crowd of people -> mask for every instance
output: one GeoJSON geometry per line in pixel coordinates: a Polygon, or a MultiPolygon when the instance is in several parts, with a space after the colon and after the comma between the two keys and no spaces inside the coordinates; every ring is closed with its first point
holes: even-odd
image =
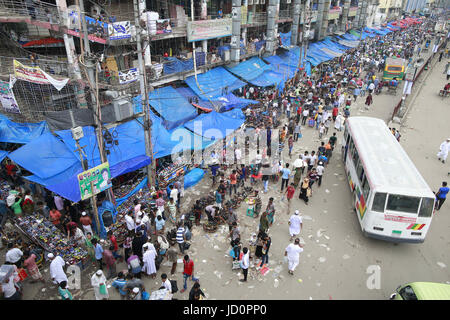
{"type": "MultiPolygon", "coordinates": [[[[233,268],[242,270],[244,282],[248,281],[248,271],[252,264],[258,271],[267,268],[272,240],[270,230],[278,212],[273,196],[264,205],[259,193],[269,193],[269,184],[278,185],[283,201],[287,201],[287,215],[291,214],[291,201],[295,195],[307,205],[314,192],[313,188],[320,188],[325,170],[331,159],[337,143],[337,133],[343,129],[345,121],[350,115],[350,106],[363,97],[367,108],[372,105],[374,92],[383,83],[380,74],[388,57],[399,57],[411,62],[414,54],[419,54],[428,32],[423,25],[409,27],[408,32],[396,31],[385,36],[366,39],[358,47],[331,61],[315,68],[310,76],[299,74],[287,82],[283,92],[249,86],[242,88],[238,95],[260,101],[258,105],[246,108],[247,125],[254,127],[254,144],[234,148],[234,163],[227,162],[228,157],[212,152],[209,160],[214,201],[205,206],[198,199],[190,212],[181,206],[184,191],[179,180],[168,189],[155,189],[149,202],[135,200],[134,207],[124,216],[128,235],[120,247],[112,231],[108,232],[107,239],[99,239],[92,229],[92,217],[82,205],[75,205],[42,189],[38,191],[27,185],[16,175],[18,167],[10,162],[6,164],[4,177],[10,182],[11,187],[5,203],[0,201],[3,228],[8,215],[30,214],[37,211],[47,218],[66,235],[88,248],[90,262],[95,269],[90,282],[97,300],[109,299],[107,281],[111,281],[122,299],[140,300],[149,298],[149,293],[143,282],[144,277],[155,279],[162,263],[166,259],[171,265],[170,274],[160,274],[161,288],[172,294],[178,291],[177,282],[170,279],[176,274],[178,255],[183,259],[183,287],[181,293],[188,289],[188,279],[193,282],[189,295],[190,301],[206,297],[201,288],[199,279],[194,276],[194,262],[188,255],[193,228],[203,220],[211,224],[225,223],[229,229],[230,256],[233,268]],[[259,219],[258,229],[248,244],[243,243],[236,209],[224,203],[247,186],[253,187],[247,214],[259,219]],[[320,142],[315,149],[296,154],[293,147],[300,144],[302,133],[309,127],[320,142]],[[270,160],[275,151],[270,147],[273,140],[278,140],[281,150],[290,161],[270,160]],[[250,164],[240,163],[248,148],[256,152],[250,164]],[[116,264],[124,261],[128,269],[117,272],[116,264]],[[261,141],[267,142],[263,148],[261,141]],[[35,197],[43,200],[35,201],[35,197]]],[[[45,281],[35,262],[36,256],[29,252],[23,252],[10,243],[5,261],[16,268],[10,281],[2,283],[4,298],[15,299],[20,297],[11,284],[17,283],[18,269],[24,265],[34,281],[45,281]]],[[[299,238],[304,224],[298,209],[289,217],[289,233],[292,241],[285,250],[289,273],[293,275],[304,247],[299,238]]],[[[67,263],[60,257],[51,253],[46,257],[50,262],[51,281],[55,284],[62,299],[73,300],[65,270],[67,263]]],[[[439,194],[445,196],[449,189],[444,184],[439,194]]],[[[393,127],[392,132],[399,141],[400,133],[393,127]]]]}

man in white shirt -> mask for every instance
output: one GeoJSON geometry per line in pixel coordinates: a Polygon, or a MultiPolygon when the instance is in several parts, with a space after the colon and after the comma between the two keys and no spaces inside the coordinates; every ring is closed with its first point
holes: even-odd
{"type": "Polygon", "coordinates": [[[176,204],[177,208],[179,209],[178,192],[179,192],[178,189],[177,189],[172,186],[170,186],[171,191],[169,197],[173,199],[176,204]]]}
{"type": "Polygon", "coordinates": [[[303,253],[303,247],[300,243],[300,242],[299,238],[296,238],[294,243],[289,244],[285,251],[285,256],[287,256],[288,260],[288,273],[292,275],[295,269],[299,263],[299,256],[302,251],[303,253]]]}
{"type": "Polygon", "coordinates": [[[299,211],[297,209],[294,214],[290,217],[288,224],[289,224],[289,232],[291,237],[290,240],[291,242],[293,239],[295,235],[296,237],[299,233],[300,234],[302,226],[302,219],[299,215],[299,211]]]}
{"type": "Polygon", "coordinates": [[[374,89],[375,89],[375,84],[372,82],[371,82],[368,88],[369,89],[369,93],[372,94],[374,89]]]}
{"type": "Polygon", "coordinates": [[[261,164],[262,160],[262,156],[259,151],[258,149],[257,152],[257,153],[255,157],[255,162],[257,165],[261,164]]]}
{"type": "Polygon", "coordinates": [[[293,164],[294,170],[294,171],[299,168],[302,168],[304,165],[303,158],[302,160],[302,155],[300,154],[298,159],[295,160],[293,164]]]}
{"type": "Polygon", "coordinates": [[[136,226],[134,220],[132,216],[133,215],[133,211],[129,211],[127,215],[125,216],[125,220],[128,232],[129,231],[134,231],[136,226]]]}
{"type": "Polygon", "coordinates": [[[23,253],[20,249],[16,248],[15,248],[13,243],[8,243],[7,247],[8,249],[7,253],[6,254],[5,261],[11,264],[15,264],[19,269],[21,266],[22,261],[23,253]]]}
{"type": "Polygon", "coordinates": [[[167,274],[163,273],[161,276],[162,282],[162,287],[163,287],[169,291],[169,293],[172,293],[172,286],[169,279],[167,278],[167,274]]]}
{"type": "MultiPolygon", "coordinates": [[[[302,155],[302,159],[307,166],[309,165],[307,164],[309,164],[311,160],[311,156],[309,155],[308,151],[304,151],[306,152],[302,155]]],[[[302,168],[302,173],[304,172],[304,168],[302,168]]]]}
{"type": "Polygon", "coordinates": [[[321,186],[322,178],[324,170],[324,167],[322,162],[319,162],[317,168],[316,166],[316,170],[318,177],[318,184],[319,188],[321,186]]]}
{"type": "Polygon", "coordinates": [[[65,262],[61,256],[56,256],[56,257],[51,253],[49,253],[47,257],[51,260],[50,267],[50,273],[53,283],[58,284],[59,284],[64,281],[68,282],[68,280],[67,276],[64,271],[63,267],[65,266],[65,262]]]}
{"type": "Polygon", "coordinates": [[[447,157],[450,150],[450,138],[447,139],[447,140],[442,143],[441,143],[440,147],[440,151],[437,155],[440,161],[442,157],[442,163],[445,163],[445,161],[447,157]]]}
{"type": "Polygon", "coordinates": [[[244,277],[244,279],[240,279],[241,282],[246,282],[247,280],[248,271],[249,265],[249,254],[248,249],[249,248],[245,247],[243,249],[243,257],[241,261],[241,267],[243,271],[244,277]]]}

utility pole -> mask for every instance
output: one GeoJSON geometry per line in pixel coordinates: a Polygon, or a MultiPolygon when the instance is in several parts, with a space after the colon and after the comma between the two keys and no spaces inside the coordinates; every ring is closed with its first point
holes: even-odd
{"type": "Polygon", "coordinates": [[[301,60],[306,61],[307,53],[308,41],[310,32],[310,28],[311,24],[312,14],[310,6],[311,0],[307,0],[305,4],[304,13],[303,30],[300,35],[302,46],[301,44],[302,51],[301,49],[298,65],[296,72],[296,76],[297,78],[297,73],[301,65],[301,60]]]}
{"type": "MultiPolygon", "coordinates": [[[[79,3],[80,12],[79,16],[83,33],[84,52],[81,53],[81,57],[84,65],[87,70],[89,84],[91,91],[91,95],[93,107],[94,119],[96,126],[96,132],[97,140],[101,162],[104,163],[108,161],[105,152],[103,136],[103,129],[101,119],[101,108],[98,96],[98,71],[94,72],[96,69],[96,61],[91,54],[87,28],[85,17],[84,4],[84,0],[77,0],[79,3]]],[[[115,203],[114,195],[111,188],[106,192],[109,202],[115,203]]]]}
{"type": "MultiPolygon", "coordinates": [[[[155,185],[154,175],[156,167],[153,155],[153,151],[151,139],[151,129],[152,123],[150,118],[149,101],[146,79],[146,70],[144,66],[142,54],[143,54],[141,43],[141,33],[142,29],[139,22],[140,12],[138,2],[138,0],[133,0],[134,8],[136,35],[137,50],[138,54],[139,76],[140,83],[141,101],[143,108],[144,114],[144,135],[145,139],[146,153],[151,159],[151,164],[147,166],[147,176],[149,185],[155,185]]],[[[149,38],[148,46],[150,46],[150,40],[149,38]]]]}

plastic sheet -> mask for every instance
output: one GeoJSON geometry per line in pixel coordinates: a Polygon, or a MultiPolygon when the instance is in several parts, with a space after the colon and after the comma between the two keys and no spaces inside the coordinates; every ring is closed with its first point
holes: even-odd
{"type": "Polygon", "coordinates": [[[196,185],[198,183],[203,179],[205,173],[204,170],[203,170],[199,168],[195,168],[191,170],[184,176],[184,188],[186,189],[196,185]]]}
{"type": "Polygon", "coordinates": [[[45,121],[37,123],[16,123],[12,121],[5,116],[0,114],[0,142],[4,142],[17,143],[25,144],[39,137],[45,133],[49,133],[50,131],[45,121]]]}

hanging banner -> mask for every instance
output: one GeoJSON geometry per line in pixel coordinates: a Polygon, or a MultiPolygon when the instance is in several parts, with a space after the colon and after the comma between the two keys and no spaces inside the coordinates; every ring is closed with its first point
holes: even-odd
{"type": "Polygon", "coordinates": [[[157,34],[172,33],[172,28],[170,24],[170,19],[158,19],[156,22],[156,32],[157,34]]]}
{"type": "Polygon", "coordinates": [[[81,200],[87,199],[107,189],[112,187],[111,176],[110,172],[109,163],[107,162],[98,166],[83,172],[78,175],[78,179],[81,196],[81,200]],[[94,190],[90,189],[92,184],[93,189],[94,190]]]}
{"type": "Polygon", "coordinates": [[[20,110],[16,101],[15,98],[12,88],[9,82],[1,81],[0,79],[0,102],[3,107],[7,112],[14,113],[20,113],[20,110]]]}
{"type": "Polygon", "coordinates": [[[48,74],[39,67],[32,67],[26,66],[22,64],[18,61],[14,59],[14,74],[17,79],[39,84],[51,84],[59,91],[69,82],[69,78],[64,79],[62,80],[58,80],[54,78],[48,74]]]}
{"type": "Polygon", "coordinates": [[[130,21],[123,21],[119,22],[116,22],[108,25],[108,28],[109,40],[118,40],[127,39],[131,38],[131,28],[130,21]]]}
{"type": "Polygon", "coordinates": [[[119,71],[119,82],[120,84],[124,84],[133,82],[137,80],[139,75],[139,72],[137,68],[132,68],[125,72],[119,71]]]}
{"type": "Polygon", "coordinates": [[[187,34],[188,42],[191,42],[204,40],[223,37],[230,36],[232,35],[232,18],[223,18],[225,19],[206,20],[188,21],[187,28],[187,34]]]}

